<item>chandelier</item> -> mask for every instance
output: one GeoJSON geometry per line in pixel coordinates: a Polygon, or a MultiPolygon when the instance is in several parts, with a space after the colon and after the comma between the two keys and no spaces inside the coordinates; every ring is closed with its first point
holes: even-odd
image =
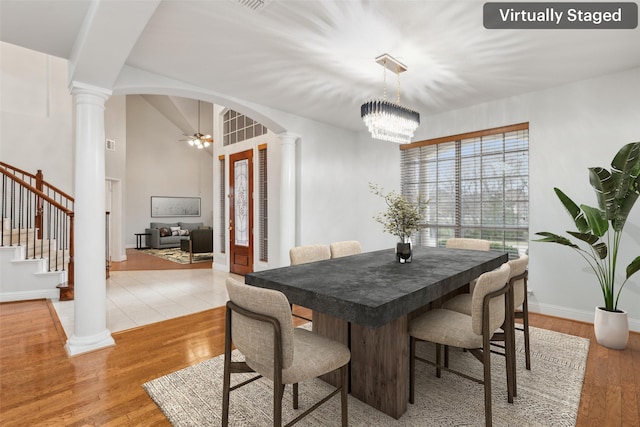
{"type": "Polygon", "coordinates": [[[415,130],[420,125],[420,117],[419,113],[400,105],[400,73],[406,71],[407,67],[388,54],[384,54],[376,58],[376,62],[384,67],[384,98],[371,100],[365,103],[361,107],[361,116],[373,138],[403,144],[410,142],[415,130]],[[387,100],[386,91],[386,70],[388,69],[398,75],[397,86],[397,99],[396,103],[387,100]]]}
{"type": "Polygon", "coordinates": [[[184,135],[190,138],[186,140],[189,145],[197,148],[202,149],[208,147],[213,140],[211,135],[205,135],[200,132],[200,100],[198,100],[198,131],[192,135],[184,135]]]}

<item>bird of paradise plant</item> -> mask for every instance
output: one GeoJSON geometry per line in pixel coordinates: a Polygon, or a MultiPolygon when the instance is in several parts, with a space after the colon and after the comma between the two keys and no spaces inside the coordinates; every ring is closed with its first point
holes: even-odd
{"type": "Polygon", "coordinates": [[[574,221],[577,231],[566,231],[570,235],[579,240],[585,249],[567,238],[550,232],[539,232],[535,234],[543,236],[538,242],[551,242],[567,246],[577,251],[585,260],[594,272],[601,286],[606,311],[618,311],[618,303],[621,291],[630,277],[640,269],[640,256],[633,259],[626,269],[625,279],[616,291],[616,280],[618,253],[623,229],[630,212],[640,194],[640,142],[625,144],[618,152],[611,163],[611,171],[600,167],[589,168],[590,182],[596,193],[598,204],[597,208],[583,204],[579,206],[558,188],[553,188],[556,194],[574,221]]]}

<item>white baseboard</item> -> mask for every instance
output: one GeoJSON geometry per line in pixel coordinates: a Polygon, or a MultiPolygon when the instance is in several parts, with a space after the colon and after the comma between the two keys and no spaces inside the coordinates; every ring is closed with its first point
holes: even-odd
{"type": "MultiPolygon", "coordinates": [[[[540,304],[529,301],[529,311],[558,317],[581,321],[593,324],[594,318],[594,311],[587,311],[572,309],[564,307],[545,304],[540,304]]],[[[640,319],[634,319],[630,317],[628,319],[630,331],[640,332],[640,319]]]]}

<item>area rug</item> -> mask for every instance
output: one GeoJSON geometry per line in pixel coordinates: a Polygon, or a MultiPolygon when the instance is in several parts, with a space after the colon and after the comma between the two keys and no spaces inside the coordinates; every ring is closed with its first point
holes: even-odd
{"type": "MultiPolygon", "coordinates": [[[[146,249],[140,250],[147,254],[161,258],[181,264],[189,264],[189,253],[178,248],[168,248],[164,249],[146,249]]],[[[196,263],[208,261],[213,261],[213,253],[198,253],[193,255],[192,263],[196,263]]]]}
{"type": "MultiPolygon", "coordinates": [[[[518,395],[512,404],[507,403],[504,357],[492,354],[493,422],[494,426],[575,426],[589,345],[589,339],[533,328],[530,333],[532,353],[532,371],[524,369],[524,352],[521,332],[517,334],[517,375],[518,395]]],[[[484,426],[483,386],[443,371],[441,379],[435,378],[435,367],[417,361],[416,370],[416,393],[415,404],[408,404],[408,410],[398,421],[349,396],[349,426],[484,426]]],[[[144,388],[174,426],[219,426],[221,422],[223,367],[223,355],[143,384],[144,388]]],[[[272,382],[262,379],[231,393],[230,426],[272,426],[272,382]]],[[[287,385],[283,402],[283,421],[287,422],[331,390],[331,386],[319,380],[299,384],[300,409],[292,410],[292,388],[287,385]]],[[[334,397],[296,425],[324,427],[340,425],[340,397],[334,397]]],[[[482,365],[471,354],[452,349],[450,353],[450,366],[461,371],[474,373],[478,379],[482,377],[482,365]]],[[[432,359],[434,348],[429,343],[420,343],[416,351],[432,359]]],[[[245,374],[233,374],[232,384],[239,383],[245,374]]],[[[241,361],[242,356],[234,350],[233,358],[241,361]]]]}

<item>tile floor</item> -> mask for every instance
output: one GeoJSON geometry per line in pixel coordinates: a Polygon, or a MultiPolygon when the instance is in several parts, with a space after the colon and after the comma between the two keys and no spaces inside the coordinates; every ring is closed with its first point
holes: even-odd
{"type": "MultiPolygon", "coordinates": [[[[212,269],[188,269],[180,270],[112,271],[107,281],[107,327],[112,333],[189,314],[224,305],[228,298],[224,282],[227,277],[231,276],[244,281],[241,276],[212,269]]],[[[61,323],[68,337],[72,336],[74,331],[74,301],[54,301],[53,303],[61,323]]]]}

